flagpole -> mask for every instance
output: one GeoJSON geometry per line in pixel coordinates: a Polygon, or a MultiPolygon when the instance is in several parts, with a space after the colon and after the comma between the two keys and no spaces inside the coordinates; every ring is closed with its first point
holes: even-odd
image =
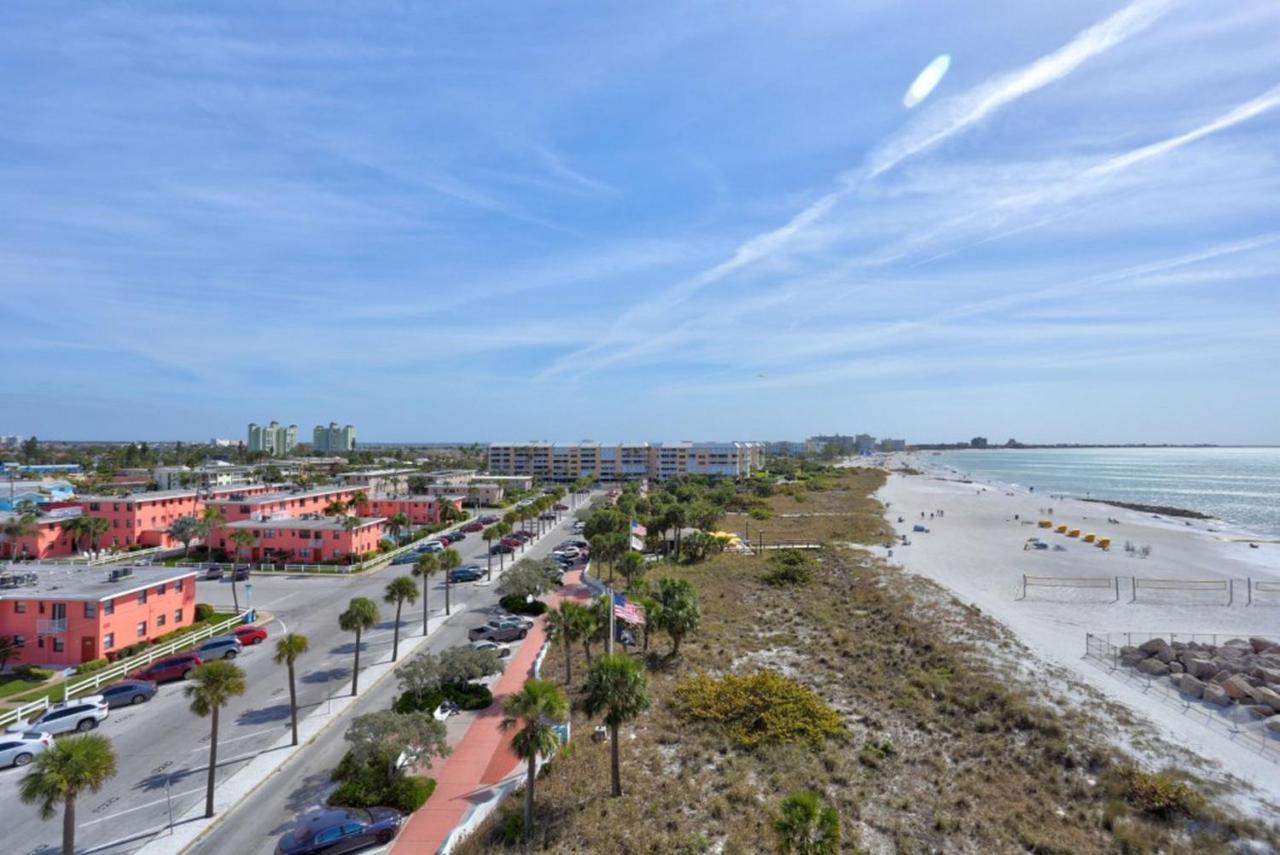
{"type": "Polygon", "coordinates": [[[616,608],[614,594],[612,587],[608,587],[609,626],[607,648],[607,653],[611,655],[614,653],[614,641],[616,632],[615,615],[616,608]]]}

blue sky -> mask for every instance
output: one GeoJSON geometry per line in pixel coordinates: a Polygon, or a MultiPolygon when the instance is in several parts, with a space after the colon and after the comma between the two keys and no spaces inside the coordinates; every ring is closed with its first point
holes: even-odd
{"type": "Polygon", "coordinates": [[[1280,442],[1280,168],[1280,6],[1270,0],[1217,4],[1148,0],[1046,4],[977,2],[739,3],[254,3],[197,4],[5,2],[0,13],[0,205],[0,433],[106,439],[241,437],[247,421],[355,422],[364,440],[792,438],[834,430],[942,441],[980,434],[1038,441],[1280,442]],[[925,102],[908,111],[902,97],[919,70],[945,52],[951,70],[925,102]]]}

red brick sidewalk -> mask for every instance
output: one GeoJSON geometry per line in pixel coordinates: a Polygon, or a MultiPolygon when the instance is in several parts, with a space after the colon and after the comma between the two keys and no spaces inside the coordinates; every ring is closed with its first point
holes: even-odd
{"type": "MultiPolygon", "coordinates": [[[[519,691],[532,672],[533,664],[546,638],[544,620],[538,619],[493,689],[495,703],[478,714],[444,763],[423,772],[437,779],[436,788],[428,802],[411,816],[397,838],[392,850],[393,855],[434,855],[450,833],[466,816],[472,808],[489,800],[494,786],[515,771],[522,763],[510,749],[511,734],[501,732],[502,705],[506,696],[519,691]]],[[[566,574],[564,592],[547,598],[553,608],[563,598],[587,600],[591,593],[580,581],[581,570],[566,574]]]]}

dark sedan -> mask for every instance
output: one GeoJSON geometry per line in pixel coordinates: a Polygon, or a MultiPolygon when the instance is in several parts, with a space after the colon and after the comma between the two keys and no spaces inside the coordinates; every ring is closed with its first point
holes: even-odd
{"type": "Polygon", "coordinates": [[[477,581],[485,576],[485,571],[476,566],[465,566],[456,569],[450,572],[449,577],[450,582],[455,583],[461,583],[477,581]]]}
{"type": "Polygon", "coordinates": [[[327,810],[306,819],[295,829],[281,838],[276,849],[277,855],[313,855],[350,852],[376,845],[386,845],[397,835],[403,821],[403,814],[391,808],[376,807],[368,809],[344,808],[327,810]]]}

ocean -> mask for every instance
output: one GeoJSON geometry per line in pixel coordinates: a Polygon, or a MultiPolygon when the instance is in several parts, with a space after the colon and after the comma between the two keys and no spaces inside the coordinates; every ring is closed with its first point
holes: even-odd
{"type": "Polygon", "coordinates": [[[1224,522],[1261,535],[1280,537],[1280,448],[1198,448],[1152,449],[993,449],[921,454],[925,462],[953,467],[959,473],[1035,489],[1037,493],[1055,493],[1182,508],[1209,514],[1224,522]]]}

